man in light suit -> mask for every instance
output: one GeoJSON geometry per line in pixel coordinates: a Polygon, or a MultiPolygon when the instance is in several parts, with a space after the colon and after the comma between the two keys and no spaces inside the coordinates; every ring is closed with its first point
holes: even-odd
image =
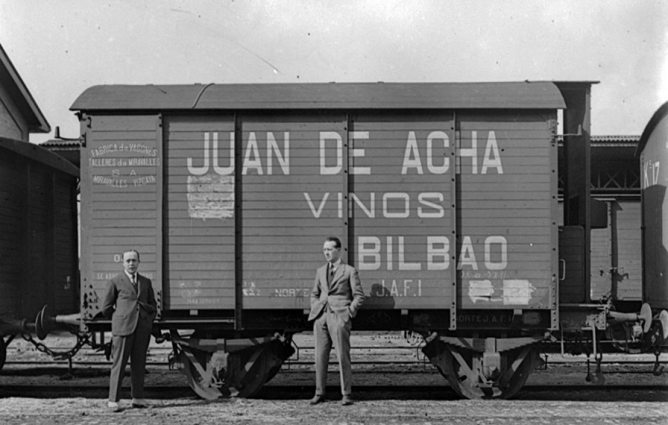
{"type": "Polygon", "coordinates": [[[334,237],[329,237],[324,241],[323,250],[327,263],[318,269],[311,295],[311,309],[308,321],[314,320],[314,331],[316,356],[316,392],[309,404],[317,404],[325,401],[326,382],[330,352],[333,342],[339,363],[342,397],[342,405],[353,405],[351,391],[352,379],[350,348],[351,319],[356,316],[365,299],[363,290],[357,270],[341,261],[341,243],[339,239],[334,237]]]}
{"type": "Polygon", "coordinates": [[[120,411],[119,401],[123,375],[129,357],[131,361],[131,385],[132,407],[139,408],[148,407],[148,403],[143,399],[143,391],[146,359],[152,328],[152,323],[156,315],[157,306],[151,280],[137,273],[140,261],[139,253],[134,250],[123,252],[124,273],[119,274],[107,283],[102,311],[105,317],[112,320],[112,350],[113,362],[110,377],[110,386],[108,408],[114,411],[120,411]]]}

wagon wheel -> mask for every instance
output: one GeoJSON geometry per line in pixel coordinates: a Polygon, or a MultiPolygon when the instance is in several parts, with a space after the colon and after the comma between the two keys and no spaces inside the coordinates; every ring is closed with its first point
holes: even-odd
{"type": "Polygon", "coordinates": [[[522,388],[533,371],[537,366],[539,362],[539,351],[537,347],[533,346],[520,348],[506,352],[506,368],[503,373],[502,383],[505,387],[503,391],[502,399],[508,399],[514,397],[522,388]]]}
{"type": "Polygon", "coordinates": [[[507,351],[501,353],[501,360],[502,368],[500,376],[494,385],[484,385],[485,378],[482,373],[480,366],[483,355],[481,353],[452,346],[447,346],[439,353],[440,361],[434,362],[441,373],[448,381],[454,390],[461,396],[468,399],[509,399],[516,395],[522,388],[535,366],[538,348],[530,346],[507,351]]]}
{"type": "Polygon", "coordinates": [[[249,398],[255,395],[269,379],[275,365],[272,359],[272,351],[268,345],[264,345],[228,354],[228,363],[229,367],[225,381],[229,385],[232,396],[243,398],[249,398]]]}
{"type": "Polygon", "coordinates": [[[295,350],[291,343],[280,343],[276,341],[270,344],[271,361],[271,366],[265,383],[269,382],[280,370],[285,360],[292,356],[295,352],[295,350]]]}
{"type": "Polygon", "coordinates": [[[184,365],[183,370],[191,387],[199,396],[208,400],[212,400],[225,396],[246,398],[254,396],[262,387],[266,383],[278,373],[284,361],[294,353],[294,348],[288,343],[277,341],[272,342],[237,351],[227,352],[222,351],[212,352],[207,352],[185,346],[180,347],[179,354],[179,362],[184,365]]]}
{"type": "Polygon", "coordinates": [[[0,370],[2,370],[6,360],[7,345],[4,340],[4,339],[1,335],[0,338],[0,370]]]}
{"type": "Polygon", "coordinates": [[[207,400],[214,400],[223,396],[220,390],[220,383],[213,375],[207,366],[212,358],[210,353],[197,350],[191,350],[187,347],[183,347],[179,353],[179,362],[185,366],[183,370],[189,385],[197,395],[207,400]]]}

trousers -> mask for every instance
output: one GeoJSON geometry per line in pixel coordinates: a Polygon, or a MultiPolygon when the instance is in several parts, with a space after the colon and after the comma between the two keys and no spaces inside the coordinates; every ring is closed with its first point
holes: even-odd
{"type": "Polygon", "coordinates": [[[327,306],[319,317],[315,318],[314,325],[315,351],[316,369],[316,395],[325,395],[326,389],[327,373],[331,349],[333,343],[338,360],[340,373],[340,382],[342,395],[351,395],[352,379],[350,348],[350,337],[352,324],[350,320],[344,321],[342,317],[333,311],[327,306]]]}
{"type": "Polygon", "coordinates": [[[110,376],[109,401],[118,402],[120,398],[120,394],[124,372],[129,358],[131,363],[131,397],[139,399],[143,398],[146,359],[151,333],[151,327],[146,329],[138,325],[134,333],[127,336],[113,336],[112,341],[112,351],[113,361],[110,376]]]}

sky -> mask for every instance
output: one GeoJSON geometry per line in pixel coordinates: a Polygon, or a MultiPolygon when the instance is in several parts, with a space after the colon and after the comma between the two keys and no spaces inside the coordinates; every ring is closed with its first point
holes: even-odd
{"type": "MultiPolygon", "coordinates": [[[[341,0],[159,0],[0,0],[0,42],[53,129],[59,125],[62,137],[79,137],[79,122],[69,108],[86,87],[103,84],[136,84],[370,82],[478,82],[501,81],[600,81],[592,89],[592,135],[639,135],[654,112],[668,99],[668,1],[656,0],[634,1],[610,0],[505,0],[501,1],[341,0]]],[[[54,133],[31,135],[31,142],[38,143],[52,138],[54,133]]]]}

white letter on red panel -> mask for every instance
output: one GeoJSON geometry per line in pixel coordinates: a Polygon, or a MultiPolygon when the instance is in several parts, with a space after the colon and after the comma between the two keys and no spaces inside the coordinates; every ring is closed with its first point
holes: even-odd
{"type": "Polygon", "coordinates": [[[336,132],[320,132],[320,175],[333,175],[337,174],[341,171],[343,163],[342,152],[343,144],[341,136],[336,132]],[[326,142],[333,140],[336,144],[336,166],[330,166],[326,165],[326,142]]]}
{"type": "Polygon", "coordinates": [[[507,242],[504,236],[490,236],[486,238],[485,243],[484,253],[485,259],[485,267],[489,270],[505,270],[507,266],[507,242]],[[499,261],[495,262],[492,262],[491,247],[492,244],[496,244],[500,245],[500,250],[499,261]]]}
{"type": "Polygon", "coordinates": [[[499,152],[498,145],[494,131],[490,131],[488,138],[482,167],[481,174],[486,174],[488,168],[496,168],[498,174],[503,174],[503,169],[499,152]],[[493,154],[493,158],[492,160],[491,154],[493,154]]]}
{"type": "Polygon", "coordinates": [[[379,238],[370,236],[360,236],[358,239],[358,257],[357,266],[358,270],[376,270],[380,269],[381,263],[380,253],[381,247],[381,243],[379,238]],[[365,262],[365,258],[371,258],[370,262],[365,262]],[[367,248],[367,245],[371,245],[372,246],[367,248]]]}
{"type": "Polygon", "coordinates": [[[472,243],[470,236],[465,236],[462,243],[459,261],[458,268],[460,270],[465,266],[470,266],[474,270],[478,270],[478,267],[472,243]]]}
{"type": "Polygon", "coordinates": [[[457,156],[460,160],[461,163],[461,157],[470,157],[472,162],[472,169],[471,174],[478,174],[477,161],[477,131],[471,131],[471,148],[467,149],[459,148],[457,152],[457,156]]]}
{"type": "Polygon", "coordinates": [[[242,171],[242,175],[246,175],[248,169],[256,169],[258,175],[262,175],[263,173],[261,160],[255,134],[254,132],[251,132],[249,136],[248,147],[247,145],[242,171]],[[251,159],[251,155],[253,155],[253,159],[251,159]]]}
{"type": "Polygon", "coordinates": [[[402,175],[406,175],[409,168],[416,168],[417,174],[422,175],[423,171],[422,165],[418,149],[416,137],[414,131],[410,131],[408,136],[401,173],[402,175]]]}
{"type": "MultiPolygon", "coordinates": [[[[363,157],[365,156],[365,150],[360,148],[351,148],[350,151],[352,159],[351,164],[350,173],[356,175],[371,175],[370,167],[360,167],[354,166],[355,162],[354,158],[363,157]]],[[[355,140],[368,139],[369,137],[369,132],[362,132],[353,131],[351,134],[352,143],[354,147],[355,140]]]]}
{"type": "Polygon", "coordinates": [[[443,165],[438,166],[434,165],[433,150],[433,145],[434,139],[443,139],[444,148],[449,148],[449,138],[446,132],[440,131],[435,131],[430,133],[427,139],[427,166],[429,171],[434,174],[444,174],[448,172],[450,163],[448,158],[450,157],[444,156],[444,161],[443,165]]]}
{"type": "Polygon", "coordinates": [[[218,134],[214,132],[213,139],[213,167],[215,172],[220,175],[231,175],[234,171],[234,143],[235,139],[234,132],[230,132],[229,163],[231,164],[227,167],[220,167],[218,161],[219,163],[218,140],[218,134]]]}
{"type": "MultiPolygon", "coordinates": [[[[204,146],[203,150],[204,158],[203,164],[201,167],[197,167],[193,166],[193,162],[191,157],[187,157],[187,164],[188,170],[191,175],[199,176],[203,175],[207,173],[209,169],[209,133],[204,133],[204,146]]],[[[217,135],[214,135],[216,141],[217,139],[217,135]]]]}
{"type": "Polygon", "coordinates": [[[276,156],[284,175],[290,175],[290,147],[289,132],[284,132],[284,149],[282,155],[280,151],[276,140],[272,132],[267,132],[267,174],[270,175],[273,173],[272,152],[276,156]]]}
{"type": "Polygon", "coordinates": [[[427,270],[447,270],[449,267],[449,239],[445,236],[429,236],[427,239],[427,270]],[[435,262],[434,259],[439,257],[442,258],[443,262],[435,262]],[[437,248],[436,245],[441,245],[443,248],[437,248]]]}

